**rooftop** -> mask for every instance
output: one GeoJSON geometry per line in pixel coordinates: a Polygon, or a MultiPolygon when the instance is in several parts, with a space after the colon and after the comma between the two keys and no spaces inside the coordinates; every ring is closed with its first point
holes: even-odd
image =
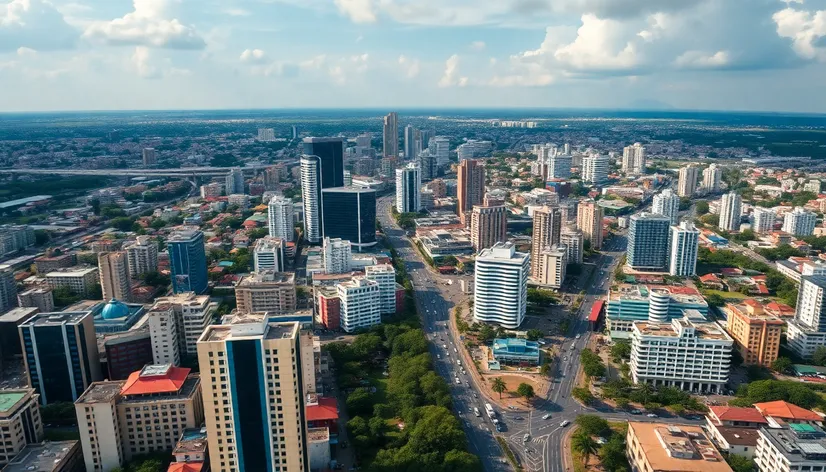
{"type": "Polygon", "coordinates": [[[207,449],[207,432],[205,427],[201,428],[188,428],[184,430],[181,437],[175,447],[173,454],[205,453],[207,449]]]}
{"type": "Polygon", "coordinates": [[[4,413],[11,412],[30,392],[29,390],[0,390],[0,413],[4,413]]]}
{"type": "Polygon", "coordinates": [[[18,307],[12,309],[6,313],[0,316],[0,323],[13,323],[18,324],[26,320],[30,317],[37,313],[38,309],[37,307],[18,307]]]}
{"type": "Polygon", "coordinates": [[[325,442],[329,441],[329,429],[325,427],[320,428],[307,428],[307,440],[313,442],[325,442]]]}
{"type": "Polygon", "coordinates": [[[221,342],[236,339],[262,338],[267,339],[285,339],[297,336],[298,328],[298,322],[269,322],[267,313],[257,312],[259,313],[238,313],[226,324],[209,326],[203,333],[198,342],[221,342]]]}
{"type": "Polygon", "coordinates": [[[29,325],[37,327],[52,326],[57,326],[65,324],[77,324],[82,322],[84,318],[91,315],[90,311],[74,312],[65,312],[39,313],[26,322],[21,326],[29,326],[29,325]]]}
{"type": "Polygon", "coordinates": [[[75,403],[89,404],[109,402],[115,401],[119,396],[125,381],[103,381],[101,382],[93,382],[75,403]]]}
{"type": "Polygon", "coordinates": [[[153,394],[178,392],[183,385],[191,369],[185,368],[175,367],[169,364],[162,365],[147,365],[140,371],[131,373],[120,393],[123,395],[148,395],[153,394]]]}
{"type": "Polygon", "coordinates": [[[321,421],[336,420],[339,418],[337,406],[337,401],[335,397],[318,397],[318,403],[315,405],[308,405],[306,408],[306,421],[321,421]]]}
{"type": "Polygon", "coordinates": [[[45,441],[39,444],[30,444],[25,447],[3,468],[3,472],[52,472],[58,470],[63,461],[76,452],[79,454],[80,442],[73,440],[71,441],[45,441]]]}
{"type": "Polygon", "coordinates": [[[818,414],[812,411],[784,401],[780,400],[779,401],[760,403],[754,404],[754,407],[765,416],[782,419],[787,419],[797,421],[812,421],[821,422],[825,419],[818,414]]]}
{"type": "Polygon", "coordinates": [[[659,423],[651,423],[629,422],[629,429],[636,437],[652,469],[658,471],[681,472],[733,472],[700,426],[675,426],[659,423]]]}
{"type": "Polygon", "coordinates": [[[719,406],[710,406],[709,409],[712,414],[721,421],[734,421],[756,423],[766,424],[767,422],[761,413],[756,409],[752,407],[741,407],[719,406]]]}
{"type": "Polygon", "coordinates": [[[706,340],[731,341],[733,340],[718,323],[713,321],[709,321],[701,315],[695,310],[684,310],[686,316],[666,322],[661,323],[646,321],[634,321],[634,329],[639,331],[643,335],[648,336],[679,337],[688,331],[693,330],[695,338],[706,340]],[[694,312],[692,315],[688,312],[694,312]]]}
{"type": "Polygon", "coordinates": [[[166,472],[200,472],[203,468],[204,464],[201,462],[188,462],[190,463],[182,462],[176,462],[170,464],[166,472]]]}
{"type": "Polygon", "coordinates": [[[717,429],[720,434],[730,445],[737,446],[756,446],[759,436],[758,430],[754,429],[738,427],[722,426],[718,426],[717,429]]]}
{"type": "Polygon", "coordinates": [[[58,269],[47,273],[45,277],[83,277],[87,275],[92,272],[96,272],[98,269],[97,267],[89,266],[77,266],[73,267],[70,267],[58,269]]]}
{"type": "Polygon", "coordinates": [[[701,305],[705,306],[707,303],[700,293],[695,289],[690,287],[658,285],[649,285],[621,284],[610,291],[610,300],[635,300],[646,301],[652,291],[664,292],[670,294],[672,301],[679,303],[701,305]]]}
{"type": "Polygon", "coordinates": [[[286,272],[277,272],[273,270],[263,270],[258,272],[254,272],[247,276],[242,278],[237,286],[239,287],[263,284],[295,284],[295,274],[286,272]]]}
{"type": "Polygon", "coordinates": [[[826,461],[826,433],[819,428],[809,425],[793,425],[787,428],[760,428],[759,432],[773,448],[785,457],[788,462],[792,463],[804,461],[826,461]]]}

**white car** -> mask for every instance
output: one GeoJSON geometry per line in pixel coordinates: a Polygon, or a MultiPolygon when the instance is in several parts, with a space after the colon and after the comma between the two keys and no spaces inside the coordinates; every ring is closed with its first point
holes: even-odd
{"type": "Polygon", "coordinates": [[[576,339],[580,339],[581,337],[580,333],[579,335],[578,333],[576,336],[576,339]]]}
{"type": "Polygon", "coordinates": [[[549,414],[545,414],[542,418],[543,420],[547,420],[551,418],[551,415],[549,414]]]}
{"type": "Polygon", "coordinates": [[[455,383],[458,385],[461,385],[461,381],[457,376],[455,379],[455,383]]]}
{"type": "Polygon", "coordinates": [[[570,421],[566,420],[560,423],[560,427],[565,427],[569,425],[570,423],[570,421]]]}

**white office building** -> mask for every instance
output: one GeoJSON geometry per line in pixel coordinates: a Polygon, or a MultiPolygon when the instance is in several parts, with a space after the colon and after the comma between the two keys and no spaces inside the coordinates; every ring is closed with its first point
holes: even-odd
{"type": "Polygon", "coordinates": [[[815,213],[808,211],[801,207],[796,207],[793,211],[786,213],[784,217],[784,223],[782,229],[785,232],[798,237],[809,236],[813,234],[817,218],[815,213]]]}
{"type": "Polygon", "coordinates": [[[733,192],[731,192],[724,195],[721,200],[719,219],[719,228],[726,231],[738,231],[740,226],[740,220],[742,212],[742,199],[740,195],[733,192]]]}
{"type": "Polygon", "coordinates": [[[268,227],[270,236],[289,242],[293,242],[295,233],[294,224],[294,206],[291,200],[277,195],[268,202],[268,227]]]}
{"type": "Polygon", "coordinates": [[[421,169],[417,163],[410,163],[405,166],[395,170],[396,178],[396,201],[395,199],[396,210],[400,213],[411,213],[420,211],[422,207],[420,193],[421,185],[421,169]]]}
{"type": "Polygon", "coordinates": [[[153,363],[156,365],[168,364],[176,366],[180,365],[180,343],[178,325],[174,311],[170,304],[155,304],[148,314],[153,358],[153,363]]]}
{"type": "Polygon", "coordinates": [[[690,391],[721,392],[728,381],[730,368],[733,340],[718,323],[709,321],[701,314],[695,310],[684,310],[685,316],[668,322],[654,321],[637,321],[633,323],[631,334],[631,358],[630,363],[632,380],[637,384],[647,383],[653,386],[668,386],[690,391]]]}
{"type": "Polygon", "coordinates": [[[324,265],[325,273],[330,274],[335,274],[350,272],[350,264],[352,257],[352,253],[350,241],[339,239],[341,238],[325,238],[322,249],[324,258],[324,265]]]}
{"type": "Polygon", "coordinates": [[[720,191],[721,187],[722,169],[715,164],[711,164],[709,167],[703,170],[703,189],[708,193],[715,193],[720,191]]]}
{"type": "Polygon", "coordinates": [[[752,219],[753,219],[752,228],[755,233],[762,234],[770,233],[774,230],[774,226],[776,219],[776,214],[774,210],[769,208],[755,207],[753,212],[752,219]]]}
{"type": "Polygon", "coordinates": [[[634,270],[647,271],[663,271],[667,269],[669,252],[668,241],[669,237],[670,219],[665,216],[643,212],[632,216],[629,223],[628,240],[627,265],[634,270]]]}
{"type": "Polygon", "coordinates": [[[337,285],[337,291],[340,301],[340,326],[344,331],[349,333],[361,329],[376,325],[381,323],[381,292],[379,283],[363,277],[356,277],[351,280],[337,285]]]}
{"type": "Polygon", "coordinates": [[[628,174],[641,174],[645,173],[646,164],[645,147],[640,143],[634,143],[633,145],[625,147],[623,150],[622,167],[622,171],[628,174]]]}
{"type": "Polygon", "coordinates": [[[810,359],[818,347],[826,346],[826,276],[801,276],[794,320],[787,321],[787,340],[789,348],[801,358],[810,359]]]}
{"type": "Polygon", "coordinates": [[[677,193],[679,197],[692,197],[696,190],[699,172],[698,167],[692,165],[680,168],[679,171],[677,193]]]}
{"type": "Polygon", "coordinates": [[[606,181],[608,177],[608,173],[610,166],[610,158],[606,155],[590,155],[582,159],[582,171],[581,173],[583,181],[594,184],[600,184],[606,181]]]}
{"type": "Polygon", "coordinates": [[[492,248],[481,250],[476,259],[474,286],[474,318],[476,322],[495,323],[505,328],[514,329],[520,326],[525,317],[527,301],[527,283],[530,272],[530,254],[516,252],[515,247],[511,242],[495,244],[492,248]]]}
{"type": "Polygon", "coordinates": [[[676,225],[679,221],[679,214],[680,198],[674,193],[672,189],[669,188],[653,197],[653,204],[652,213],[659,214],[668,217],[670,220],[672,225],[676,225]]]}
{"type": "Polygon", "coordinates": [[[158,268],[158,243],[147,236],[138,236],[135,242],[125,247],[126,254],[127,254],[129,274],[131,278],[138,278],[140,275],[151,272],[157,272],[158,268]]]}
{"type": "Polygon", "coordinates": [[[696,267],[698,254],[699,240],[699,231],[691,221],[682,221],[680,225],[671,227],[671,240],[669,272],[671,276],[688,277],[696,276],[696,267]]]}
{"type": "Polygon", "coordinates": [[[379,264],[365,267],[365,276],[367,279],[378,283],[381,302],[380,305],[382,314],[392,314],[396,312],[396,301],[395,297],[396,291],[395,270],[391,264],[379,264]]]}
{"type": "Polygon", "coordinates": [[[254,261],[254,271],[258,272],[264,270],[273,270],[277,272],[284,272],[286,268],[286,256],[285,243],[283,239],[274,237],[264,237],[256,241],[253,252],[254,261]]]}

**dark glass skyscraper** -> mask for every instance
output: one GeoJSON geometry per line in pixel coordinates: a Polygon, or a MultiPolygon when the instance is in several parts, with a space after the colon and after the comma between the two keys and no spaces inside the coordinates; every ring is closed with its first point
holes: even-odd
{"type": "Polygon", "coordinates": [[[301,173],[302,197],[304,208],[304,235],[308,242],[319,243],[323,236],[321,220],[323,213],[322,189],[340,187],[344,186],[344,166],[343,162],[344,138],[319,138],[311,137],[304,139],[303,146],[304,154],[301,158],[301,173]]]}
{"type": "Polygon", "coordinates": [[[186,230],[173,233],[167,242],[172,279],[173,293],[194,292],[198,294],[206,293],[208,280],[207,273],[207,262],[206,258],[203,233],[198,230],[186,230]]]}
{"type": "Polygon", "coordinates": [[[376,206],[376,194],[374,190],[351,187],[341,187],[322,190],[323,210],[322,223],[323,237],[338,238],[349,241],[356,248],[370,247],[376,244],[375,230],[376,206]]]}

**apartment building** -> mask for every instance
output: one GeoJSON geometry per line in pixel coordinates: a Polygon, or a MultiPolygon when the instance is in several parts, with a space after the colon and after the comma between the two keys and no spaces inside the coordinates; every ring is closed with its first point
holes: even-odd
{"type": "Polygon", "coordinates": [[[728,304],[722,308],[727,318],[726,329],[733,339],[746,365],[760,365],[768,368],[778,357],[782,330],[785,322],[778,317],[764,312],[762,305],[754,300],[747,300],[742,304],[728,304]]]}
{"type": "Polygon", "coordinates": [[[127,255],[126,252],[103,252],[98,254],[98,262],[100,278],[100,282],[104,301],[109,301],[115,299],[123,301],[128,301],[130,296],[130,280],[127,255]]]}
{"type": "Polygon", "coordinates": [[[474,304],[473,308],[474,318],[477,322],[496,323],[508,329],[515,329],[524,321],[527,303],[527,284],[531,266],[529,254],[516,252],[513,243],[507,243],[498,243],[491,248],[481,251],[477,257],[474,280],[474,304]]]}
{"type": "Polygon", "coordinates": [[[79,266],[76,267],[60,269],[46,273],[46,282],[50,288],[55,289],[62,287],[67,287],[72,293],[82,296],[89,296],[94,288],[99,282],[98,275],[99,273],[98,268],[89,266],[79,266]]]}
{"type": "Polygon", "coordinates": [[[38,402],[38,395],[33,388],[25,388],[21,389],[0,389],[0,468],[9,463],[26,445],[39,442],[43,436],[43,427],[38,402]]]}
{"type": "Polygon", "coordinates": [[[294,312],[296,308],[296,294],[295,273],[276,272],[272,270],[263,270],[242,278],[235,288],[236,305],[239,312],[267,312],[270,316],[277,315],[283,315],[294,312]]]}
{"type": "Polygon", "coordinates": [[[791,424],[780,428],[760,428],[758,432],[759,436],[754,460],[759,472],[822,471],[826,469],[826,433],[821,427],[808,424],[791,424]]]}
{"type": "Polygon", "coordinates": [[[535,276],[532,282],[542,286],[557,289],[561,287],[565,279],[567,263],[567,248],[563,245],[558,245],[548,246],[539,251],[537,260],[531,260],[531,266],[535,276]]]}
{"type": "Polygon", "coordinates": [[[795,315],[794,319],[787,322],[787,340],[790,349],[803,359],[810,359],[818,347],[826,345],[826,276],[801,276],[795,315]]]}
{"type": "Polygon", "coordinates": [[[169,364],[175,366],[180,365],[181,358],[178,325],[173,307],[168,303],[156,303],[152,308],[147,315],[149,322],[150,334],[152,347],[153,363],[157,365],[169,364]]]}
{"type": "Polygon", "coordinates": [[[365,267],[365,277],[379,284],[379,293],[381,300],[380,304],[381,314],[392,314],[396,312],[396,291],[395,270],[391,264],[379,264],[365,267]]]}
{"type": "Polygon", "coordinates": [[[146,273],[155,272],[158,270],[158,246],[156,242],[147,236],[138,236],[133,244],[127,245],[124,249],[127,255],[129,274],[132,278],[137,278],[146,273]]]}
{"type": "Polygon", "coordinates": [[[254,271],[258,272],[264,270],[273,270],[277,272],[285,272],[286,262],[285,240],[274,237],[264,237],[256,241],[253,252],[254,271]]]}
{"type": "Polygon", "coordinates": [[[19,306],[24,307],[37,307],[39,312],[50,312],[54,311],[54,299],[51,287],[35,287],[18,293],[18,298],[19,306]]]}
{"type": "Polygon", "coordinates": [[[340,283],[336,286],[340,302],[340,327],[346,332],[353,332],[359,329],[370,327],[381,323],[381,310],[382,304],[380,286],[378,282],[370,280],[365,277],[356,277],[351,280],[340,283]]]}

